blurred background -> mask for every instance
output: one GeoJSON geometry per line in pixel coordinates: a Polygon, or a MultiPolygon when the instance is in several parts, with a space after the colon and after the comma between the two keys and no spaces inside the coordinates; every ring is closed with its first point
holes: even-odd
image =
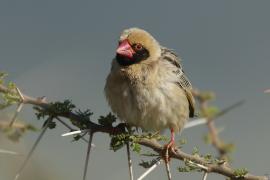
{"type": "MultiPolygon", "coordinates": [[[[269,78],[270,56],[270,25],[269,21],[270,13],[270,1],[236,0],[218,1],[214,0],[164,1],[127,1],[121,0],[117,1],[93,0],[84,1],[64,0],[49,0],[45,1],[27,0],[0,0],[0,70],[9,73],[8,79],[16,83],[19,88],[25,93],[35,97],[45,96],[52,101],[71,99],[79,108],[84,109],[90,108],[94,113],[94,119],[109,112],[109,108],[104,97],[103,89],[106,77],[110,70],[111,60],[114,56],[118,38],[122,30],[129,27],[139,27],[147,30],[163,45],[173,49],[182,57],[184,68],[194,86],[199,89],[215,91],[217,98],[213,103],[221,108],[227,107],[239,100],[246,99],[245,104],[217,120],[218,127],[225,129],[220,135],[225,141],[235,143],[236,148],[232,155],[232,166],[239,168],[247,168],[251,173],[262,175],[270,172],[269,166],[270,158],[269,117],[270,95],[262,92],[270,86],[269,78]]],[[[55,129],[50,131],[46,134],[21,176],[20,180],[67,180],[82,179],[83,168],[87,145],[82,142],[73,142],[71,137],[62,138],[60,134],[69,131],[60,125],[55,129]]],[[[124,149],[115,153],[109,149],[109,136],[98,133],[94,138],[95,147],[92,151],[88,174],[88,179],[101,180],[108,179],[113,180],[128,179],[128,173],[126,155],[124,149]]],[[[215,149],[203,142],[202,138],[207,132],[207,127],[199,126],[184,131],[177,139],[185,138],[189,141],[182,149],[190,153],[195,146],[199,147],[201,154],[210,153],[215,154],[215,149]]],[[[25,155],[33,144],[39,133],[32,132],[26,134],[19,142],[15,143],[8,140],[4,135],[0,133],[0,148],[12,150],[25,155]]],[[[0,154],[0,180],[11,180],[22,163],[24,156],[13,156],[0,154]]],[[[19,118],[40,128],[44,122],[37,121],[31,107],[27,105],[19,116],[19,118]]],[[[201,173],[178,173],[175,167],[172,174],[179,179],[193,180],[203,178],[201,173]]],[[[166,179],[165,167],[160,166],[146,178],[150,180],[159,179],[166,179]]],[[[136,178],[145,170],[135,165],[143,158],[133,153],[134,165],[136,178]]],[[[11,117],[14,107],[0,113],[0,117],[4,120],[11,117]]],[[[219,180],[225,177],[210,174],[209,180],[219,180]]],[[[180,166],[181,162],[173,161],[174,167],[180,166]]]]}

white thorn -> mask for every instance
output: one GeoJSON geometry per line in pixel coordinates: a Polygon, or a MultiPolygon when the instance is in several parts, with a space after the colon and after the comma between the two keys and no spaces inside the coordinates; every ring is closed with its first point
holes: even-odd
{"type": "Polygon", "coordinates": [[[187,162],[198,167],[205,171],[208,171],[210,169],[208,167],[201,164],[196,163],[192,161],[189,161],[187,162]]]}
{"type": "Polygon", "coordinates": [[[76,130],[78,131],[73,131],[66,133],[62,134],[61,136],[65,137],[66,136],[75,135],[83,133],[89,132],[89,130],[76,130]]]}
{"type": "Polygon", "coordinates": [[[159,159],[158,161],[143,173],[137,180],[142,180],[149,174],[159,165],[161,164],[162,160],[163,159],[159,159]]]}
{"type": "Polygon", "coordinates": [[[129,172],[130,180],[134,180],[133,170],[131,157],[130,152],[130,146],[128,142],[126,143],[127,151],[128,162],[129,172]]]}
{"type": "Polygon", "coordinates": [[[203,180],[207,180],[208,173],[206,172],[204,172],[203,179],[203,180]]]}
{"type": "MultiPolygon", "coordinates": [[[[87,130],[79,130],[66,133],[65,133],[60,136],[64,137],[78,134],[86,133],[90,131],[90,129],[85,129],[87,130]]],[[[92,147],[96,147],[95,144],[92,143],[91,145],[92,147]]]]}
{"type": "Polygon", "coordinates": [[[204,118],[199,118],[201,119],[192,120],[194,121],[189,121],[184,127],[184,129],[186,129],[200,125],[205,124],[206,124],[207,120],[204,118]]]}
{"type": "Polygon", "coordinates": [[[16,87],[16,90],[20,97],[22,104],[25,100],[25,99],[23,95],[18,87],[16,87]]]}
{"type": "Polygon", "coordinates": [[[14,123],[15,122],[18,115],[22,109],[24,104],[23,103],[19,103],[15,112],[12,119],[9,124],[9,127],[12,127],[14,123]]]}
{"type": "Polygon", "coordinates": [[[13,151],[2,149],[0,149],[0,153],[3,154],[17,155],[21,155],[18,153],[13,151]]]}

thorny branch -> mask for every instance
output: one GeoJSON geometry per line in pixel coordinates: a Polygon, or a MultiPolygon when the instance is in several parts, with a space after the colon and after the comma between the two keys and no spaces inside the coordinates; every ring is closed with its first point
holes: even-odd
{"type": "Polygon", "coordinates": [[[212,113],[208,112],[209,108],[209,103],[208,105],[209,99],[213,99],[213,97],[214,95],[210,93],[200,93],[196,90],[194,90],[193,93],[197,98],[199,103],[199,105],[202,115],[206,118],[207,122],[208,130],[209,128],[210,143],[215,147],[219,154],[219,158],[225,160],[227,164],[228,162],[228,157],[227,155],[231,148],[232,144],[226,144],[220,139],[218,130],[215,125],[215,119],[225,114],[232,109],[234,109],[236,107],[241,106],[244,102],[244,100],[240,101],[225,109],[219,112],[212,113]]]}
{"type": "MultiPolygon", "coordinates": [[[[253,175],[248,173],[240,174],[226,163],[218,163],[210,162],[206,159],[202,157],[188,154],[177,148],[174,152],[171,151],[169,152],[171,157],[182,161],[188,161],[193,163],[199,165],[198,167],[205,167],[200,169],[208,173],[217,173],[230,178],[233,179],[256,180],[268,180],[267,176],[259,176],[253,175]]],[[[95,123],[91,121],[88,121],[87,128],[91,129],[91,134],[98,132],[106,133],[111,135],[112,134],[122,133],[124,129],[118,126],[114,127],[106,126],[95,123]]],[[[51,103],[46,102],[44,98],[34,98],[20,93],[23,98],[23,104],[28,104],[36,106],[45,110],[50,109],[51,103]]],[[[154,139],[140,138],[135,142],[143,146],[150,148],[161,156],[163,152],[163,146],[154,139]]],[[[58,117],[63,117],[69,119],[73,122],[80,122],[82,117],[73,112],[61,112],[55,116],[58,117]]],[[[0,93],[8,93],[15,94],[17,93],[15,89],[10,89],[0,83],[0,93]]],[[[213,145],[216,146],[220,153],[223,154],[222,148],[220,148],[219,140],[216,131],[212,129],[213,130],[212,134],[216,137],[216,140],[213,140],[213,145]]],[[[208,125],[210,129],[211,128],[213,121],[210,120],[208,125]]]]}

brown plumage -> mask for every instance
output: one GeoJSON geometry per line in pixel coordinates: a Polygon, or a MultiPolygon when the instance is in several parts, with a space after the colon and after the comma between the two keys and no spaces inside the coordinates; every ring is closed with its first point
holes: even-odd
{"type": "Polygon", "coordinates": [[[172,134],[172,138],[169,144],[171,146],[174,140],[174,131],[180,131],[184,126],[188,118],[194,116],[194,99],[191,92],[192,86],[185,74],[180,63],[180,58],[171,50],[161,46],[148,32],[138,28],[132,28],[124,30],[120,37],[119,44],[116,55],[112,62],[112,66],[110,74],[108,75],[105,87],[105,93],[109,104],[113,112],[123,121],[132,126],[136,126],[146,130],[162,130],[170,127],[172,134]]]}

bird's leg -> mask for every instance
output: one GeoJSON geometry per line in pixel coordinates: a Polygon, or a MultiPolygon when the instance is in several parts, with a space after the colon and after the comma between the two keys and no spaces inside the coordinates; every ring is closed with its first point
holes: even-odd
{"type": "Polygon", "coordinates": [[[112,128],[113,127],[108,127],[107,131],[108,130],[110,134],[110,135],[114,135],[122,133],[126,133],[126,129],[130,128],[129,127],[126,123],[119,123],[118,125],[112,128]]]}
{"type": "Polygon", "coordinates": [[[170,161],[169,152],[170,151],[176,151],[174,150],[175,148],[175,134],[173,128],[170,129],[171,133],[171,138],[168,144],[167,143],[164,147],[165,152],[164,157],[165,163],[168,163],[170,161]]]}

